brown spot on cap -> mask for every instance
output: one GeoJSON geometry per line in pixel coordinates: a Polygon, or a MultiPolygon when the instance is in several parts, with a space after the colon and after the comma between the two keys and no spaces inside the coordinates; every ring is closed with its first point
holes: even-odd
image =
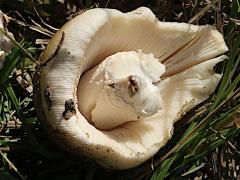
{"type": "Polygon", "coordinates": [[[47,86],[44,90],[44,96],[46,103],[48,107],[48,111],[50,111],[51,105],[52,107],[53,99],[51,93],[51,91],[49,85],[47,85],[47,86]]]}
{"type": "Polygon", "coordinates": [[[129,97],[132,97],[138,92],[139,88],[138,82],[136,76],[131,75],[129,76],[128,77],[129,84],[128,87],[129,97]]]}
{"type": "Polygon", "coordinates": [[[72,99],[68,99],[70,100],[65,101],[65,109],[63,113],[62,112],[62,116],[65,117],[63,118],[67,120],[71,118],[71,116],[75,115],[76,113],[74,101],[72,99]]]}

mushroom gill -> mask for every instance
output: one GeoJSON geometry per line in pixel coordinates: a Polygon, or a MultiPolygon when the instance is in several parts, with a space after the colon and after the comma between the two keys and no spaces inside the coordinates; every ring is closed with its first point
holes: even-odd
{"type": "Polygon", "coordinates": [[[50,41],[40,60],[45,65],[40,69],[39,89],[35,94],[37,107],[41,109],[38,113],[42,120],[66,149],[71,149],[78,154],[84,154],[94,159],[103,166],[114,169],[125,169],[135,167],[152,157],[172,137],[173,123],[180,119],[186,112],[208,98],[215,89],[222,76],[214,72],[213,67],[219,62],[225,60],[225,56],[217,56],[227,51],[228,49],[221,34],[212,26],[197,26],[184,23],[170,23],[158,21],[150,9],[142,7],[126,14],[114,9],[95,9],[89,10],[69,21],[58,31],[50,41]]]}

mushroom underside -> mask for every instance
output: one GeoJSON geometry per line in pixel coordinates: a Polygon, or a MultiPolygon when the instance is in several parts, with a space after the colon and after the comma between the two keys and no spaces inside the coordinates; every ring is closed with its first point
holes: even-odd
{"type": "Polygon", "coordinates": [[[148,8],[140,8],[136,10],[125,14],[116,10],[102,9],[96,9],[88,11],[69,22],[58,32],[50,42],[41,59],[44,63],[53,54],[61,40],[63,31],[64,35],[63,43],[54,59],[41,70],[40,81],[40,103],[43,108],[45,118],[44,119],[52,128],[60,133],[61,138],[65,140],[70,147],[95,159],[99,163],[107,167],[117,169],[125,169],[137,166],[151,157],[169,140],[172,135],[173,123],[178,120],[189,110],[205,100],[213,92],[221,77],[221,75],[214,73],[213,66],[227,57],[223,56],[213,59],[212,58],[228,50],[220,33],[215,30],[212,26],[197,26],[185,24],[159,22],[148,8]],[[78,85],[80,78],[84,73],[93,68],[106,58],[118,52],[131,51],[137,52],[139,49],[146,54],[150,53],[162,63],[166,68],[166,72],[161,76],[165,78],[159,85],[163,103],[162,108],[155,114],[137,121],[124,123],[110,130],[103,131],[98,129],[91,124],[86,119],[80,112],[78,105],[82,98],[77,96],[78,92],[78,85]],[[50,103],[47,102],[46,93],[44,94],[49,89],[50,99],[50,103]],[[98,13],[98,19],[94,18],[98,13]]]}

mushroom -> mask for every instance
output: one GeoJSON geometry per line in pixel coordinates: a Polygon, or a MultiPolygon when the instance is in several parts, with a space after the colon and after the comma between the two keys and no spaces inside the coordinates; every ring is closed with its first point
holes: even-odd
{"type": "MultiPolygon", "coordinates": [[[[5,60],[6,56],[11,50],[11,49],[13,46],[13,44],[9,38],[0,31],[0,69],[4,68],[3,67],[3,64],[5,60]]],[[[0,29],[1,29],[7,33],[10,37],[14,38],[12,33],[9,32],[6,27],[8,22],[8,18],[7,15],[3,14],[3,13],[0,9],[0,29]]]]}
{"type": "Polygon", "coordinates": [[[173,134],[173,124],[178,120],[188,111],[208,98],[215,89],[221,78],[221,74],[217,74],[213,69],[216,64],[226,59],[224,55],[218,56],[228,50],[221,34],[211,25],[199,26],[183,23],[159,22],[149,8],[141,7],[131,12],[123,13],[114,9],[91,9],[74,18],[63,26],[53,37],[40,58],[41,66],[35,89],[35,101],[38,115],[46,127],[62,146],[78,154],[84,154],[103,166],[108,168],[121,170],[136,167],[150,158],[164,146],[173,134]]]}

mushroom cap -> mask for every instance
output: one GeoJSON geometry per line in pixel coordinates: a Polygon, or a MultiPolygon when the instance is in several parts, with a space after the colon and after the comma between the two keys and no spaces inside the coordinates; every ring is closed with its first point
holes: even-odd
{"type": "Polygon", "coordinates": [[[214,72],[213,67],[219,62],[225,60],[226,56],[215,57],[227,51],[228,49],[221,34],[212,26],[197,26],[184,23],[177,23],[159,22],[149,8],[141,7],[131,12],[123,13],[114,9],[91,9],[76,17],[64,25],[53,37],[40,58],[41,63],[51,60],[41,68],[39,80],[35,88],[35,99],[38,113],[47,127],[61,142],[67,149],[71,149],[78,154],[83,154],[94,159],[103,166],[114,169],[126,169],[135,167],[152,157],[172,136],[174,122],[178,120],[189,110],[208,98],[219,82],[221,75],[214,72]],[[98,129],[88,122],[78,109],[78,102],[81,98],[77,96],[79,80],[84,72],[94,67],[107,57],[118,52],[129,51],[137,51],[141,49],[146,54],[152,53],[167,68],[163,75],[164,79],[159,85],[163,104],[161,109],[154,114],[139,121],[128,122],[110,130],[104,131],[98,129]]]}

